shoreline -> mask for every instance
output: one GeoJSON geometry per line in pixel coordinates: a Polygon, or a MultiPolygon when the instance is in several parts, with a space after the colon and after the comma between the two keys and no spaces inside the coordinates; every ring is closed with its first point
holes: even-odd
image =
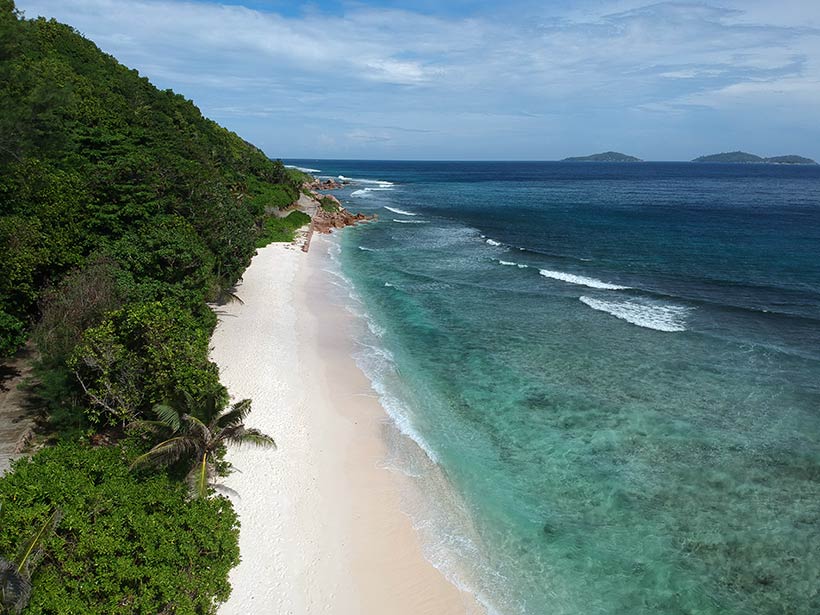
{"type": "Polygon", "coordinates": [[[323,265],[327,250],[313,250],[306,254],[293,244],[274,244],[259,250],[236,292],[244,302],[219,307],[219,324],[212,338],[212,358],[220,366],[221,378],[235,400],[252,397],[254,406],[247,422],[277,439],[279,451],[230,448],[227,457],[237,470],[224,480],[241,521],[240,546],[242,561],[231,573],[232,595],[219,610],[220,615],[254,613],[415,614],[446,615],[484,613],[472,595],[454,586],[424,556],[421,537],[402,508],[401,477],[384,467],[388,447],[383,433],[389,420],[369,382],[353,360],[352,315],[329,298],[333,282],[323,265]]]}

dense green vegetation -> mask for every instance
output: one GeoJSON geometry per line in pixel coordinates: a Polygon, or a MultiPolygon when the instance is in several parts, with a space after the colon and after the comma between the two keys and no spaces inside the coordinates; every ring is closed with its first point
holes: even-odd
{"type": "Polygon", "coordinates": [[[740,151],[735,151],[709,155],[701,156],[693,160],[693,162],[715,162],[746,163],[761,163],[765,161],[762,157],[752,154],[740,151]]]}
{"type": "Polygon", "coordinates": [[[262,230],[257,239],[257,247],[263,247],[272,242],[283,242],[292,241],[294,237],[294,231],[309,223],[311,218],[305,213],[298,211],[294,211],[283,218],[270,217],[266,219],[262,230]]]}
{"type": "Polygon", "coordinates": [[[599,153],[586,156],[575,157],[571,157],[563,159],[562,162],[641,162],[642,160],[638,158],[618,152],[609,151],[607,152],[599,153]]]}
{"type": "MultiPolygon", "coordinates": [[[[237,561],[237,521],[229,502],[219,497],[192,497],[185,480],[197,466],[213,478],[227,443],[244,441],[266,444],[266,436],[243,428],[250,401],[227,409],[228,396],[207,353],[216,318],[206,302],[226,300],[259,245],[288,238],[308,217],[297,212],[281,220],[275,213],[295,202],[306,175],[269,159],[263,152],[203,116],[193,103],[170,91],[161,91],[68,27],[55,21],[22,19],[11,0],[0,1],[0,361],[30,339],[38,354],[31,394],[42,407],[49,437],[60,444],[20,463],[0,481],[0,578],[2,589],[31,587],[27,613],[211,613],[228,594],[227,572],[237,561]],[[17,570],[15,555],[23,539],[58,510],[63,519],[42,542],[39,565],[17,570]],[[168,466],[128,465],[167,440],[187,442],[168,466]],[[167,407],[180,409],[178,423],[159,425],[167,407]],[[190,436],[202,426],[210,430],[203,448],[190,436]],[[131,435],[134,425],[143,425],[139,437],[131,435]]],[[[197,496],[213,496],[210,481],[198,481],[197,496]]],[[[1,599],[0,612],[20,606],[1,599]]]]}
{"type": "Polygon", "coordinates": [[[226,599],[230,591],[226,573],[239,561],[237,518],[228,500],[220,497],[190,500],[186,486],[163,473],[137,474],[127,468],[133,456],[125,447],[88,448],[73,443],[42,450],[32,458],[18,461],[13,472],[0,480],[0,555],[12,555],[20,549],[21,540],[46,522],[56,509],[62,519],[43,541],[41,559],[33,570],[31,599],[25,614],[81,613],[89,615],[178,613],[197,614],[214,612],[214,602],[226,599]]]}
{"type": "Polygon", "coordinates": [[[0,268],[0,352],[13,352],[40,311],[39,302],[43,290],[74,269],[85,267],[90,256],[110,258],[121,270],[118,276],[124,299],[164,300],[168,290],[189,310],[195,311],[203,298],[213,299],[236,281],[254,253],[255,237],[271,210],[289,205],[298,197],[301,173],[269,160],[264,153],[203,116],[193,103],[170,91],[160,91],[66,26],[53,21],[18,19],[9,0],[2,0],[0,15],[0,167],[0,244],[5,248],[0,268]]]}
{"type": "Polygon", "coordinates": [[[329,196],[321,196],[319,199],[321,209],[327,212],[336,212],[340,209],[337,201],[329,196]]]}
{"type": "Polygon", "coordinates": [[[784,155],[771,157],[765,159],[766,163],[783,164],[808,164],[815,165],[818,163],[812,159],[796,155],[784,155]]]}
{"type": "Polygon", "coordinates": [[[693,160],[693,162],[726,163],[762,163],[785,164],[817,164],[814,160],[800,156],[792,155],[777,156],[768,158],[761,157],[757,155],[740,151],[735,151],[701,156],[693,160]]]}

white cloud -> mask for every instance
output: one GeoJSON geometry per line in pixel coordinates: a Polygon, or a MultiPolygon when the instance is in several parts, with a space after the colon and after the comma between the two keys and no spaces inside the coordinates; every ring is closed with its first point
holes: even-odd
{"type": "MultiPolygon", "coordinates": [[[[758,108],[764,118],[768,104],[780,110],[791,96],[802,108],[792,121],[820,125],[807,103],[820,100],[820,14],[813,4],[787,0],[780,12],[760,0],[727,0],[724,6],[696,2],[646,2],[618,0],[581,4],[562,11],[554,6],[516,11],[516,3],[489,16],[446,17],[352,4],[342,16],[325,15],[314,9],[295,17],[241,7],[170,0],[17,0],[28,15],[45,14],[74,25],[102,47],[164,87],[172,87],[194,99],[205,112],[246,133],[250,128],[292,147],[306,122],[319,127],[335,146],[347,139],[368,147],[397,147],[406,142],[441,156],[438,139],[464,138],[466,153],[500,140],[505,130],[531,134],[535,153],[538,134],[554,134],[557,121],[591,134],[599,123],[631,120],[624,112],[633,110],[654,122],[658,130],[675,129],[690,114],[758,108]],[[275,128],[261,122],[278,117],[289,126],[275,128]],[[384,126],[412,127],[416,132],[389,129],[384,126]]],[[[271,148],[264,135],[259,144],[271,148]]],[[[622,127],[626,139],[631,126],[622,127]]]]}

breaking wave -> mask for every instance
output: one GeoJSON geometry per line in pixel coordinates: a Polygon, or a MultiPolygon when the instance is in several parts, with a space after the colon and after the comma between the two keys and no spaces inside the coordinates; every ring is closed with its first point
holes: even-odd
{"type": "Polygon", "coordinates": [[[576,285],[580,285],[592,288],[604,290],[628,290],[630,287],[612,284],[593,278],[545,269],[542,269],[538,271],[542,276],[576,285]]]}
{"type": "Polygon", "coordinates": [[[390,187],[368,187],[356,190],[351,193],[351,197],[361,197],[370,196],[372,192],[389,191],[393,189],[390,187]]]}
{"type": "Polygon", "coordinates": [[[339,180],[344,181],[355,183],[368,184],[374,184],[382,188],[390,188],[394,186],[394,183],[388,181],[352,178],[340,175],[338,177],[339,180]]]}
{"type": "Polygon", "coordinates": [[[593,309],[604,312],[635,325],[646,328],[666,332],[677,332],[686,331],[685,318],[691,308],[674,305],[663,305],[640,303],[632,301],[606,301],[584,296],[580,296],[580,301],[593,309]]]}
{"type": "Polygon", "coordinates": [[[502,265],[507,266],[515,266],[522,269],[528,268],[528,265],[498,259],[497,262],[502,265]]]}
{"type": "Polygon", "coordinates": [[[400,209],[387,206],[383,207],[388,210],[397,214],[410,216],[414,216],[418,215],[418,214],[410,212],[400,209]]]}

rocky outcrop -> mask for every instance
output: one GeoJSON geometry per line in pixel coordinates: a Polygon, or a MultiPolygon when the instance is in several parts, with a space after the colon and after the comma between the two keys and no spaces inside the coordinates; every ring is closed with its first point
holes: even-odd
{"type": "Polygon", "coordinates": [[[305,190],[313,191],[320,190],[333,190],[342,188],[344,185],[331,178],[328,179],[324,180],[315,179],[311,182],[307,182],[303,183],[302,188],[305,190]]]}
{"type": "Polygon", "coordinates": [[[338,211],[330,211],[320,210],[314,215],[312,225],[315,232],[328,234],[334,229],[342,228],[375,219],[376,215],[368,216],[360,213],[354,214],[341,207],[338,211]]]}
{"type": "Polygon", "coordinates": [[[314,232],[328,234],[334,229],[338,229],[375,219],[376,215],[368,216],[360,213],[354,214],[345,209],[337,198],[331,195],[312,192],[302,193],[296,207],[311,217],[311,224],[302,244],[302,249],[305,253],[309,250],[312,237],[314,232]]]}

